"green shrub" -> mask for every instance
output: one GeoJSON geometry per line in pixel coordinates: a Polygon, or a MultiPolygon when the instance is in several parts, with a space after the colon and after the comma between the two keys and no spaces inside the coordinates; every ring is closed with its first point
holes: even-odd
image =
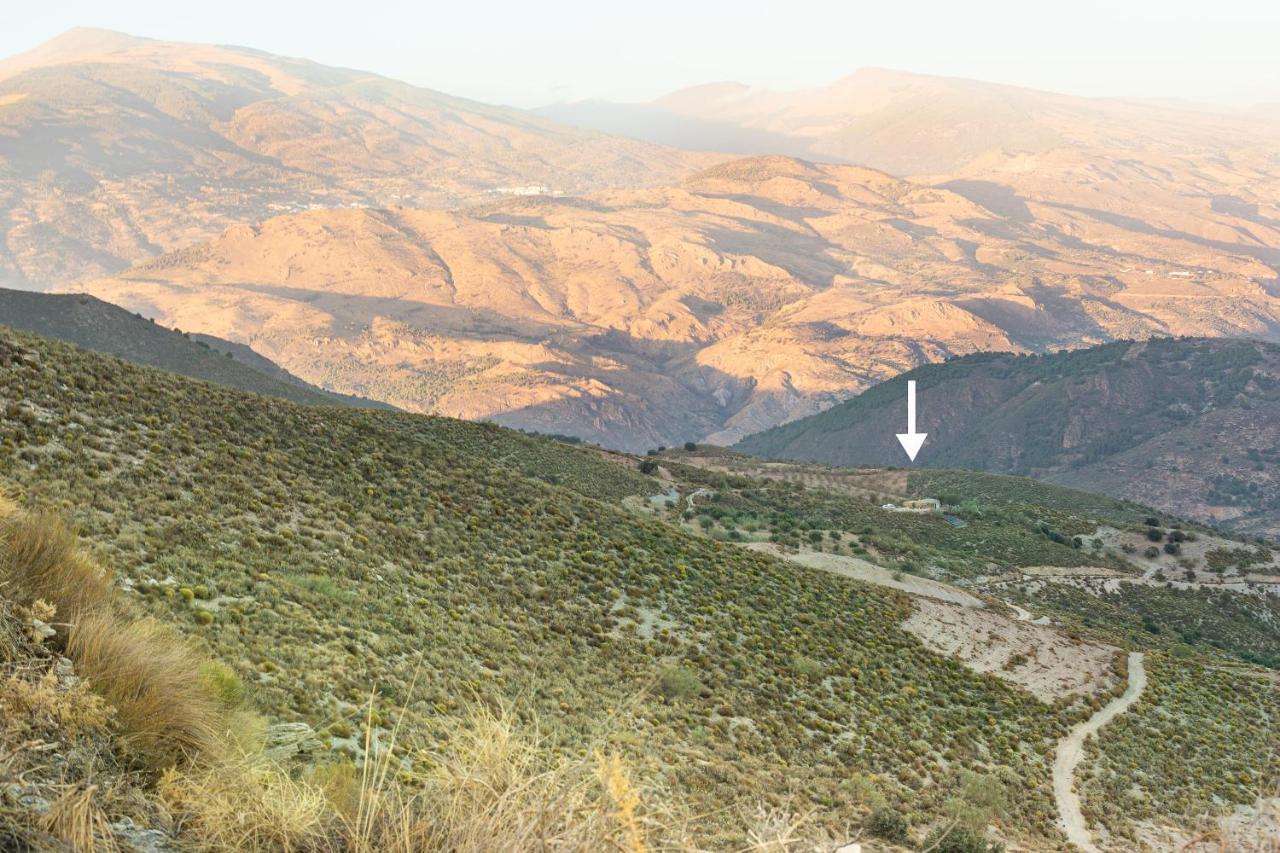
{"type": "Polygon", "coordinates": [[[792,668],[796,674],[811,681],[815,681],[821,679],[824,674],[825,669],[821,662],[809,657],[801,655],[795,655],[792,661],[792,668]]]}
{"type": "Polygon", "coordinates": [[[675,666],[666,670],[659,679],[658,688],[661,695],[671,701],[691,699],[702,691],[702,684],[695,672],[685,666],[675,666]]]}
{"type": "Polygon", "coordinates": [[[245,696],[245,686],[237,674],[228,666],[220,661],[209,660],[200,667],[198,677],[201,684],[226,708],[235,708],[243,703],[245,696]]]}
{"type": "Polygon", "coordinates": [[[872,834],[889,841],[896,842],[902,842],[906,840],[909,832],[909,824],[905,817],[892,807],[883,806],[874,810],[868,819],[867,828],[872,834]]]}
{"type": "Polygon", "coordinates": [[[987,841],[984,834],[974,829],[960,825],[936,827],[926,838],[921,849],[935,853],[1004,853],[1005,847],[1000,843],[987,841]]]}

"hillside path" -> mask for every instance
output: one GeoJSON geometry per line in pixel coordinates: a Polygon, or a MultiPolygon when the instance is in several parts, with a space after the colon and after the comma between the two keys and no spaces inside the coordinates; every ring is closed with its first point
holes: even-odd
{"type": "Polygon", "coordinates": [[[751,542],[743,544],[747,549],[770,554],[784,560],[800,565],[825,571],[878,585],[897,589],[906,593],[956,604],[966,608],[983,609],[987,606],[983,600],[962,589],[922,576],[892,571],[857,557],[820,552],[802,551],[788,554],[769,542],[751,542]]]}
{"type": "Polygon", "coordinates": [[[1085,853],[1098,853],[1082,814],[1079,796],[1073,789],[1074,772],[1083,755],[1083,747],[1087,737],[1095,733],[1114,718],[1127,710],[1141,695],[1147,683],[1143,653],[1131,652],[1128,658],[1129,683],[1125,692],[1102,708],[1086,721],[1075,727],[1057,746],[1053,774],[1054,795],[1059,815],[1059,824],[1072,844],[1085,853]]]}
{"type": "Polygon", "coordinates": [[[1028,622],[1032,620],[1032,614],[1024,608],[1010,602],[1005,602],[1009,607],[1015,611],[1017,620],[1019,621],[1028,622]]]}

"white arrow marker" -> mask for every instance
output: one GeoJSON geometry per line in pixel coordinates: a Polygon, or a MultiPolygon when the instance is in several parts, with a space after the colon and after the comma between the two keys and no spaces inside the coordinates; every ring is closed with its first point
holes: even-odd
{"type": "Polygon", "coordinates": [[[897,435],[898,439],[910,460],[914,461],[926,438],[928,433],[916,433],[916,380],[908,380],[907,385],[908,394],[907,399],[907,433],[897,435]]]}

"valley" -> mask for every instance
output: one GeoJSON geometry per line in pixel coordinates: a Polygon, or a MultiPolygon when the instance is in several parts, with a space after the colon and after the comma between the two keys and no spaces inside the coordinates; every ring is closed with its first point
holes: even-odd
{"type": "Polygon", "coordinates": [[[609,192],[582,199],[521,199],[464,211],[369,210],[305,213],[229,230],[213,242],[147,262],[114,277],[70,285],[172,326],[246,343],[291,372],[326,389],[378,399],[405,408],[578,437],[629,451],[699,439],[722,443],[825,408],[920,363],[986,350],[1037,352],[1110,340],[1176,334],[1273,336],[1279,303],[1262,282],[1271,272],[1258,262],[1199,248],[1148,273],[1118,270],[1115,248],[993,213],[950,190],[913,184],[871,170],[773,157],[733,161],[666,188],[609,192]]]}
{"type": "MultiPolygon", "coordinates": [[[[1069,537],[1104,526],[1142,531],[1141,509],[1057,487],[977,474],[983,489],[1010,502],[961,511],[968,525],[955,528],[937,516],[886,511],[866,498],[700,468],[672,458],[659,464],[680,498],[645,499],[671,490],[639,470],[641,459],[521,435],[498,427],[355,408],[295,406],[166,374],[18,333],[4,332],[5,394],[13,402],[0,441],[0,474],[6,492],[26,505],[64,507],[97,557],[114,567],[128,603],[179,626],[232,668],[256,708],[278,720],[307,722],[336,760],[362,760],[356,732],[372,690],[374,743],[388,733],[376,720],[403,719],[404,736],[429,749],[475,701],[537,715],[556,748],[571,756],[585,740],[609,745],[642,777],[701,815],[712,799],[724,806],[696,830],[712,847],[736,844],[756,803],[815,809],[805,835],[838,841],[844,827],[890,805],[924,835],[953,804],[946,792],[993,785],[1004,790],[1008,840],[1037,846],[1059,837],[1051,774],[1055,743],[1124,683],[1113,670],[1127,646],[1163,662],[1151,679],[1181,678],[1186,666],[1220,669],[1232,685],[1211,708],[1168,694],[1176,717],[1215,737],[1197,747],[1242,769],[1228,780],[1202,768],[1228,802],[1253,804],[1270,768],[1256,738],[1276,728],[1257,725],[1275,682],[1218,640],[1217,627],[1179,652],[1155,634],[1129,634],[1108,622],[1056,625],[1089,611],[1056,603],[1051,627],[1102,653],[1096,682],[1039,699],[1018,678],[1050,660],[972,665],[949,655],[985,654],[982,642],[966,651],[922,643],[908,620],[929,599],[789,562],[790,553],[848,554],[895,573],[959,587],[1003,619],[985,578],[1047,566],[1100,566],[1135,575],[1123,550],[1076,548],[1069,537]],[[752,553],[746,542],[772,542],[772,554],[752,553]]],[[[1215,804],[1167,798],[1164,776],[1128,780],[1149,790],[1155,820],[1171,826],[1215,804]]],[[[1114,833],[1135,831],[1093,802],[1085,787],[1083,813],[1114,833]]],[[[906,476],[907,495],[934,490],[923,471],[906,476]]],[[[877,490],[904,479],[870,472],[877,490]]],[[[1123,749],[1142,734],[1123,731],[1123,749]]]]}
{"type": "Polygon", "coordinates": [[[143,0],[92,14],[166,39],[79,26],[24,51],[67,25],[67,8],[29,9],[1,29],[0,139],[0,850],[82,853],[598,853],[1165,853],[1275,853],[1280,817],[1280,119],[1270,83],[1272,38],[1219,9],[1112,10],[1105,39],[1072,16],[1011,9],[996,22],[970,9],[662,9],[366,5],[331,16],[322,4],[179,10],[143,0]],[[1062,85],[1067,94],[959,77],[1004,66],[1008,80],[1062,85]],[[1141,73],[1183,81],[1184,97],[1146,97],[1141,73]],[[878,57],[959,76],[855,67],[878,57]],[[287,53],[209,42],[242,33],[287,53]],[[1161,66],[1180,25],[1194,47],[1161,66]],[[695,84],[726,72],[760,82],[695,84]]]}

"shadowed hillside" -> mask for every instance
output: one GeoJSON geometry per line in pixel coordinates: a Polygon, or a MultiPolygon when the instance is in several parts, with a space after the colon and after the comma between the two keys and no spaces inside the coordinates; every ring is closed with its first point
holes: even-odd
{"type": "Polygon", "coordinates": [[[93,351],[114,355],[129,361],[236,388],[301,403],[329,405],[342,404],[389,408],[386,404],[331,393],[307,384],[245,347],[207,336],[198,338],[162,327],[120,308],[85,294],[57,295],[0,289],[0,325],[56,338],[93,351]]]}
{"type": "Polygon", "coordinates": [[[905,428],[905,379],[918,381],[919,430],[929,434],[917,464],[1022,474],[1123,497],[1243,533],[1275,536],[1280,530],[1280,482],[1275,475],[1280,424],[1280,348],[1270,344],[1234,340],[1156,339],[1142,343],[1122,342],[1046,356],[979,354],[917,369],[827,411],[744,439],[736,449],[759,456],[809,460],[836,465],[905,464],[906,459],[894,436],[905,428]]]}

